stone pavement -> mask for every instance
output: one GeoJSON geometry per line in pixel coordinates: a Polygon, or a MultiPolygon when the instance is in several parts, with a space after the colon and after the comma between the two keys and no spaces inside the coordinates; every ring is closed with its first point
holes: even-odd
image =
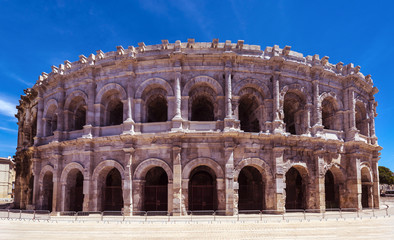
{"type": "Polygon", "coordinates": [[[46,222],[11,220],[0,220],[0,239],[32,239],[116,239],[217,239],[332,239],[389,239],[394,237],[394,217],[367,218],[352,220],[338,220],[331,219],[327,221],[310,221],[271,222],[267,223],[261,222],[235,223],[229,222],[203,223],[199,222],[189,223],[182,222],[174,223],[140,223],[136,222],[132,223],[62,222],[46,222]]]}

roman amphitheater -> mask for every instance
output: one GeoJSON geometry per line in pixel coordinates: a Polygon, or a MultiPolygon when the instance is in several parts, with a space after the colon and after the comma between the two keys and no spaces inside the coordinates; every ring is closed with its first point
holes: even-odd
{"type": "Polygon", "coordinates": [[[164,39],[161,44],[131,46],[126,49],[119,45],[113,52],[97,51],[96,55],[80,56],[78,61],[52,66],[52,73],[43,73],[33,87],[25,90],[18,107],[18,145],[15,159],[17,166],[17,181],[14,207],[24,209],[45,209],[53,212],[74,211],[150,211],[167,211],[172,215],[184,215],[196,210],[219,210],[230,216],[242,210],[268,210],[283,212],[290,209],[365,208],[379,208],[378,162],[381,148],[378,144],[374,124],[377,103],[373,96],[379,91],[374,86],[370,75],[363,76],[359,66],[329,63],[329,57],[304,56],[287,46],[282,49],[275,45],[261,50],[260,46],[244,44],[243,40],[220,42],[216,39],[209,43],[189,41],[170,43],[164,39]]]}

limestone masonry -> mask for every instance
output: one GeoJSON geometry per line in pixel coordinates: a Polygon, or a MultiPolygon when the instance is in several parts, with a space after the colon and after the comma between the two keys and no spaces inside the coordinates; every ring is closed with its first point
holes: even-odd
{"type": "Polygon", "coordinates": [[[77,62],[66,61],[58,67],[52,66],[52,73],[42,73],[34,87],[25,90],[18,107],[18,144],[16,156],[17,175],[15,195],[15,207],[25,209],[45,209],[57,212],[68,211],[167,211],[174,215],[182,215],[194,210],[221,210],[229,215],[245,210],[273,210],[281,212],[289,209],[366,208],[379,208],[378,162],[381,148],[377,142],[374,121],[377,103],[373,96],[379,91],[374,86],[370,75],[363,76],[359,66],[329,63],[329,57],[304,56],[287,46],[282,49],[275,45],[262,50],[257,45],[246,45],[243,41],[219,43],[217,38],[210,43],[199,43],[189,38],[186,43],[162,41],[162,44],[147,46],[143,43],[125,49],[119,45],[114,52],[105,53],[100,50],[88,57],[81,55],[77,62]]]}

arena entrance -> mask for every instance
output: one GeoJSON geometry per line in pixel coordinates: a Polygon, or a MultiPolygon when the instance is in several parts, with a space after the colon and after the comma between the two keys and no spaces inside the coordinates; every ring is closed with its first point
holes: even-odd
{"type": "Polygon", "coordinates": [[[189,186],[189,210],[193,211],[202,210],[217,210],[217,197],[216,180],[216,176],[213,170],[206,166],[199,166],[192,171],[190,175],[189,186]]]}
{"type": "Polygon", "coordinates": [[[340,207],[339,198],[339,185],[337,184],[335,184],[335,179],[333,173],[329,170],[328,170],[325,175],[325,197],[326,207],[327,209],[334,208],[338,208],[340,207]]]}
{"type": "Polygon", "coordinates": [[[305,187],[303,182],[304,180],[301,175],[299,171],[296,168],[292,167],[286,174],[286,201],[285,208],[288,209],[305,209],[306,207],[305,201],[306,195],[305,187]]]}
{"type": "Polygon", "coordinates": [[[148,171],[145,178],[144,205],[144,211],[168,211],[168,177],[166,173],[163,168],[159,167],[154,167],[148,171]]]}
{"type": "Polygon", "coordinates": [[[107,175],[105,185],[103,191],[103,208],[102,206],[103,211],[121,211],[123,207],[122,185],[122,181],[120,172],[115,168],[112,168],[107,175]]]}
{"type": "Polygon", "coordinates": [[[238,178],[239,188],[238,192],[239,196],[238,209],[241,210],[263,210],[265,205],[264,200],[264,184],[262,180],[262,175],[255,167],[247,166],[241,169],[241,171],[238,178]]]}
{"type": "Polygon", "coordinates": [[[53,173],[48,171],[49,172],[45,173],[43,180],[43,191],[42,195],[43,199],[42,206],[42,210],[47,210],[52,211],[53,193],[53,173]]]}
{"type": "Polygon", "coordinates": [[[68,174],[67,181],[67,185],[66,189],[67,197],[65,204],[65,211],[82,211],[83,209],[83,202],[84,198],[83,189],[83,183],[84,179],[83,175],[79,170],[75,169],[68,174]]]}
{"type": "Polygon", "coordinates": [[[361,200],[362,208],[371,208],[372,206],[371,188],[372,186],[370,174],[369,170],[365,167],[361,169],[362,192],[361,196],[362,198],[361,200]]]}

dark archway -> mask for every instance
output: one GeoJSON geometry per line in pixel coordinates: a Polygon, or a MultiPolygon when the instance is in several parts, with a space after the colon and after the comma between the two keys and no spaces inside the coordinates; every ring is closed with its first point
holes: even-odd
{"type": "Polygon", "coordinates": [[[262,210],[265,208],[264,195],[265,189],[261,174],[255,167],[247,166],[241,169],[238,179],[239,187],[238,193],[239,197],[238,208],[240,210],[262,210]]]}
{"type": "Polygon", "coordinates": [[[76,109],[74,117],[74,130],[82,130],[84,125],[86,125],[86,106],[81,105],[77,108],[79,109],[76,109]]]}
{"type": "Polygon", "coordinates": [[[303,133],[301,128],[302,126],[301,122],[303,121],[302,111],[304,107],[304,100],[297,94],[293,92],[289,92],[285,94],[284,99],[283,109],[284,113],[284,118],[283,120],[286,126],[286,132],[288,132],[291,134],[295,134],[299,135],[303,133]]]}
{"type": "Polygon", "coordinates": [[[145,178],[144,205],[144,211],[168,211],[168,177],[165,171],[160,167],[154,167],[148,171],[145,178]]]}
{"type": "Polygon", "coordinates": [[[241,130],[245,131],[246,132],[259,132],[260,130],[259,115],[258,117],[257,111],[259,106],[256,97],[252,95],[246,95],[242,96],[239,102],[239,114],[240,126],[241,130]]]}
{"type": "Polygon", "coordinates": [[[338,208],[340,207],[339,196],[339,185],[334,181],[336,180],[333,174],[330,170],[328,170],[325,175],[325,197],[326,207],[327,209],[334,208],[338,208]]]}
{"type": "Polygon", "coordinates": [[[121,211],[123,207],[122,181],[121,175],[119,171],[115,168],[112,168],[107,175],[103,191],[103,208],[102,206],[103,211],[121,211]]]}
{"type": "Polygon", "coordinates": [[[83,174],[79,171],[80,170],[74,169],[68,174],[67,181],[67,186],[66,190],[67,194],[67,200],[65,200],[66,206],[65,210],[68,211],[82,211],[83,209],[83,202],[84,198],[83,189],[83,183],[84,179],[83,174]]]}
{"type": "Polygon", "coordinates": [[[358,101],[355,107],[355,122],[357,130],[359,130],[360,134],[367,136],[368,136],[368,122],[366,109],[364,104],[358,101]]]}
{"type": "Polygon", "coordinates": [[[336,114],[335,104],[334,106],[333,101],[326,98],[322,102],[322,107],[321,105],[322,111],[322,122],[324,129],[328,129],[335,130],[336,128],[335,124],[336,124],[335,118],[336,114]]]}
{"type": "Polygon", "coordinates": [[[191,110],[191,121],[214,121],[214,106],[212,102],[208,97],[204,95],[200,95],[195,98],[192,103],[191,110]]]}
{"type": "Polygon", "coordinates": [[[167,101],[165,97],[161,95],[155,95],[157,96],[153,96],[148,100],[147,105],[147,122],[166,122],[167,120],[167,116],[168,106],[167,101]]]}
{"type": "Polygon", "coordinates": [[[47,210],[52,211],[53,192],[53,176],[52,172],[47,171],[49,172],[45,173],[43,180],[43,188],[42,199],[43,197],[42,208],[43,210],[47,210]]]}
{"type": "Polygon", "coordinates": [[[119,125],[123,123],[123,103],[118,99],[113,99],[108,105],[108,124],[106,124],[110,126],[115,125],[119,125]]]}
{"type": "Polygon", "coordinates": [[[372,184],[370,178],[371,180],[370,174],[368,169],[364,167],[364,168],[361,169],[361,174],[362,192],[361,196],[362,198],[361,200],[362,208],[371,208],[372,206],[371,199],[371,190],[372,184]]]}
{"type": "Polygon", "coordinates": [[[292,167],[286,174],[286,203],[285,208],[288,209],[305,209],[306,207],[305,201],[306,199],[306,193],[304,181],[300,173],[296,168],[292,167]]]}
{"type": "Polygon", "coordinates": [[[216,180],[216,176],[212,169],[206,166],[199,166],[192,171],[190,175],[189,186],[189,210],[193,211],[200,210],[217,210],[217,197],[216,180]]]}

